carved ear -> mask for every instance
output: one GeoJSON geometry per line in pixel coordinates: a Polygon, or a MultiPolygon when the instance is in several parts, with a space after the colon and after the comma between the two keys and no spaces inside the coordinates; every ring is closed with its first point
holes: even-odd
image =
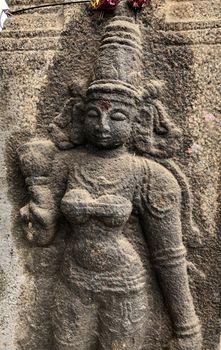
{"type": "Polygon", "coordinates": [[[181,135],[180,131],[170,119],[166,110],[166,109],[159,99],[162,87],[162,83],[160,82],[151,81],[145,88],[143,91],[143,102],[140,109],[140,114],[134,125],[134,135],[135,147],[143,154],[147,154],[159,158],[169,158],[178,150],[181,135]]]}
{"type": "Polygon", "coordinates": [[[61,149],[63,150],[72,148],[84,142],[83,128],[84,118],[85,95],[82,88],[78,85],[73,84],[69,89],[71,97],[67,100],[62,111],[59,115],[55,117],[53,121],[49,126],[49,130],[52,141],[61,149]]]}

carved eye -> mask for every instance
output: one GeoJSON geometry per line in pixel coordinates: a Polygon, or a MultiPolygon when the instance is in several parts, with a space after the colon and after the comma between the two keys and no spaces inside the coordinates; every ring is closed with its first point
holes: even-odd
{"type": "Polygon", "coordinates": [[[90,109],[87,113],[87,117],[90,118],[98,118],[99,116],[99,112],[93,109],[91,111],[90,109]]]}
{"type": "Polygon", "coordinates": [[[122,121],[127,119],[126,115],[120,112],[116,112],[112,114],[111,115],[111,119],[118,121],[122,121]]]}

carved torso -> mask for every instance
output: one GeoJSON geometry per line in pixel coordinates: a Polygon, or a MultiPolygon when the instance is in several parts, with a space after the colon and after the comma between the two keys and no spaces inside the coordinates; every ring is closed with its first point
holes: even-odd
{"type": "Polygon", "coordinates": [[[146,272],[140,257],[132,245],[124,235],[124,229],[132,212],[134,194],[137,187],[137,176],[139,164],[137,158],[127,153],[117,157],[96,157],[83,151],[78,157],[68,161],[69,172],[66,192],[61,202],[61,209],[67,219],[71,223],[72,231],[72,236],[65,253],[65,257],[62,269],[62,274],[69,283],[91,290],[121,292],[125,293],[143,288],[145,284],[146,272]]]}

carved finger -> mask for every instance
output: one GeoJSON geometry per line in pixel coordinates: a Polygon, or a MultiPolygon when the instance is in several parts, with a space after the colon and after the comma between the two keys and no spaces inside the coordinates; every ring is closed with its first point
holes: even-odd
{"type": "Polygon", "coordinates": [[[28,223],[29,221],[30,215],[29,208],[29,204],[26,205],[20,209],[20,215],[22,219],[22,221],[28,223]]]}
{"type": "Polygon", "coordinates": [[[31,220],[29,220],[33,223],[35,223],[45,228],[49,228],[49,227],[53,226],[55,215],[51,210],[47,209],[43,209],[39,207],[33,203],[31,203],[30,206],[30,212],[31,220]]]}
{"type": "Polygon", "coordinates": [[[29,222],[28,224],[28,228],[27,232],[26,237],[28,240],[28,241],[33,242],[34,240],[34,236],[33,231],[32,233],[33,227],[32,222],[29,222]]]}

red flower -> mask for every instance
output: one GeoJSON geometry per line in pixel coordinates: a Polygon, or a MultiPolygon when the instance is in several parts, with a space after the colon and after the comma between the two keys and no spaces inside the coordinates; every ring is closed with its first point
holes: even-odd
{"type": "Polygon", "coordinates": [[[133,9],[138,10],[142,8],[147,4],[147,0],[128,0],[129,5],[133,8],[133,9]]]}
{"type": "Polygon", "coordinates": [[[119,0],[91,0],[91,7],[94,9],[96,9],[104,11],[114,11],[117,5],[119,0]]]}

